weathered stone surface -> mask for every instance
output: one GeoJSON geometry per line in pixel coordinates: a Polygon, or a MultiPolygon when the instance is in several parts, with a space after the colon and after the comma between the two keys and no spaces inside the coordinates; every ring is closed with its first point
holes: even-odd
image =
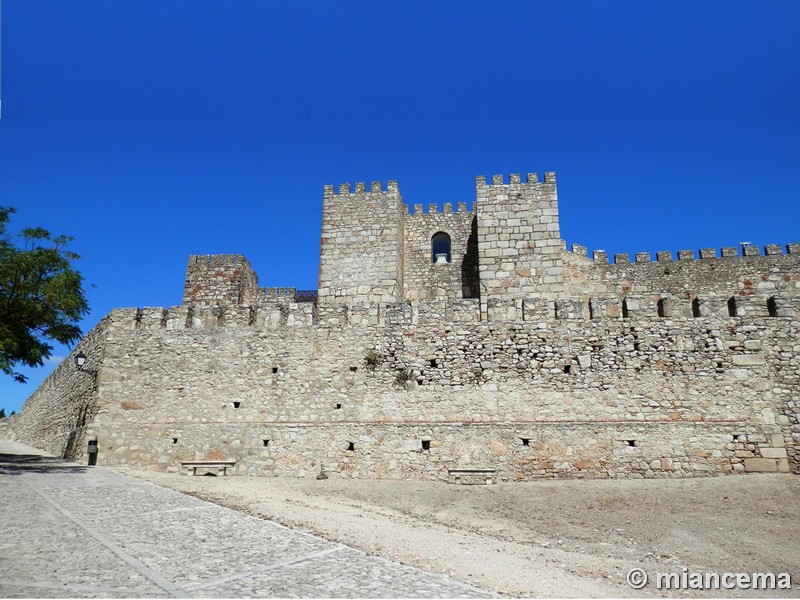
{"type": "Polygon", "coordinates": [[[744,460],[745,469],[750,472],[776,472],[778,469],[778,461],[770,458],[751,458],[744,460]]]}
{"type": "Polygon", "coordinates": [[[766,364],[766,357],[762,354],[753,354],[751,355],[734,355],[732,358],[733,365],[734,364],[742,366],[757,365],[761,365],[766,364]]]}
{"type": "Polygon", "coordinates": [[[787,452],[785,448],[761,448],[760,451],[763,458],[777,459],[778,458],[787,458],[787,452]]]}

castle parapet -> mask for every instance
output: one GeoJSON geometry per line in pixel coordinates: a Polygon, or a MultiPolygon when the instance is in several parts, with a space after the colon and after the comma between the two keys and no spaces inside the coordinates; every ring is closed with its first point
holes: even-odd
{"type": "Polygon", "coordinates": [[[471,214],[472,211],[468,210],[466,202],[458,202],[456,206],[456,210],[453,210],[453,203],[444,202],[442,211],[439,211],[438,203],[428,203],[428,212],[425,212],[423,203],[416,203],[409,206],[408,214],[413,216],[431,214],[471,214]]]}
{"type": "Polygon", "coordinates": [[[350,197],[348,198],[363,196],[370,194],[380,193],[399,194],[398,182],[395,180],[389,180],[386,185],[386,190],[383,189],[383,185],[381,181],[372,181],[368,192],[366,182],[355,182],[355,189],[351,188],[351,184],[347,182],[340,184],[337,191],[334,185],[328,184],[323,186],[323,195],[325,198],[334,197],[350,197]]]}
{"type": "Polygon", "coordinates": [[[524,182],[520,174],[511,174],[508,179],[508,184],[504,183],[505,176],[501,174],[492,175],[491,183],[487,183],[487,178],[484,176],[479,176],[475,179],[477,187],[502,186],[512,186],[530,184],[556,184],[556,176],[555,172],[545,172],[544,177],[544,181],[540,182],[537,173],[527,173],[524,182]]]}
{"type": "MultiPolygon", "coordinates": [[[[779,244],[769,244],[764,246],[762,255],[759,246],[753,245],[743,245],[741,250],[735,247],[722,247],[718,256],[715,248],[702,248],[698,250],[685,249],[677,251],[677,260],[686,262],[696,260],[698,256],[700,261],[735,258],[795,256],[800,254],[800,243],[793,243],[785,245],[785,253],[779,244]]],[[[634,256],[634,261],[631,262],[629,253],[618,253],[613,256],[613,264],[619,265],[651,263],[651,252],[637,252],[634,256]]],[[[592,260],[597,264],[609,264],[608,255],[604,250],[595,250],[592,254],[592,260]]],[[[656,262],[665,263],[674,261],[675,257],[672,251],[657,251],[656,256],[656,262]]],[[[588,252],[585,246],[576,244],[571,244],[571,253],[577,256],[588,257],[588,252]]]]}

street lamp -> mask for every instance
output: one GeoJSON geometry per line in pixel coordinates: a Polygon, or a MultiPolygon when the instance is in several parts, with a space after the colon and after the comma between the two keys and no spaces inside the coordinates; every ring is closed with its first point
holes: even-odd
{"type": "Polygon", "coordinates": [[[82,352],[79,352],[74,358],[75,364],[77,368],[82,370],[85,364],[87,359],[86,355],[82,352]]]}

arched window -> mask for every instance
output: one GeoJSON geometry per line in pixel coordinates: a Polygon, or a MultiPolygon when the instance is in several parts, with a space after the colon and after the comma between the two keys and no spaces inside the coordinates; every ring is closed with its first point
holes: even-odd
{"type": "Polygon", "coordinates": [[[451,263],[451,238],[447,233],[439,232],[432,236],[431,241],[431,255],[432,263],[451,263]]]}
{"type": "Polygon", "coordinates": [[[727,305],[728,309],[728,313],[730,317],[738,317],[738,305],[736,297],[732,297],[728,300],[727,305]]]}
{"type": "Polygon", "coordinates": [[[701,304],[698,298],[694,298],[691,305],[692,310],[692,314],[694,318],[698,318],[702,316],[701,309],[701,304]]]}

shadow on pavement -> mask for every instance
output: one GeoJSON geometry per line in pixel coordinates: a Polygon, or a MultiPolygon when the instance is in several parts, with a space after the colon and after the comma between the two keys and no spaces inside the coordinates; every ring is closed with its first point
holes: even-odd
{"type": "Polygon", "coordinates": [[[37,455],[15,454],[6,454],[0,453],[0,475],[17,475],[25,473],[44,473],[65,472],[82,473],[86,471],[87,467],[66,461],[65,459],[37,455]]]}

